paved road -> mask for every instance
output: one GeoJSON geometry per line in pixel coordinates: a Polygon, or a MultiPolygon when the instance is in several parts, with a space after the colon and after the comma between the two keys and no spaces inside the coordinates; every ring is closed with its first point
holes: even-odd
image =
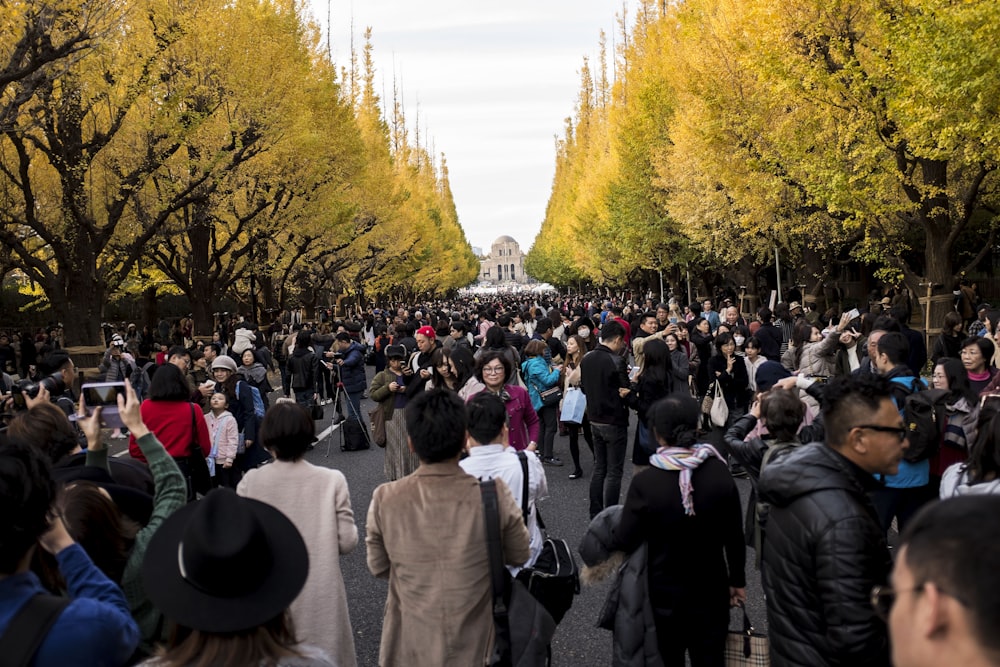
{"type": "MultiPolygon", "coordinates": [[[[377,448],[355,452],[340,452],[341,434],[336,430],[306,455],[312,464],[340,469],[348,480],[355,517],[361,538],[359,548],[341,558],[359,666],[377,665],[382,616],[387,588],[386,581],[375,579],[366,569],[364,539],[367,510],[374,488],[385,481],[383,473],[383,450],[377,448]]],[[[558,629],[553,643],[553,664],[558,665],[609,665],[611,661],[611,633],[594,626],[607,592],[607,584],[584,588],[558,629]]],[[[570,466],[547,469],[550,497],[538,504],[552,535],[565,538],[572,548],[579,544],[588,524],[588,479],[568,480],[570,466]]],[[[767,631],[764,606],[758,573],[753,569],[753,550],[747,550],[748,612],[758,628],[767,631]]],[[[565,461],[569,461],[568,438],[557,436],[555,451],[565,461]]],[[[317,423],[317,433],[330,427],[333,406],[326,406],[326,420],[317,423]]],[[[584,468],[588,476],[592,468],[592,457],[582,442],[584,468]]],[[[745,504],[750,485],[746,480],[736,480],[745,504]]],[[[623,497],[632,473],[631,464],[626,462],[623,497]]],[[[366,399],[362,403],[363,415],[375,404],[366,399]]]]}

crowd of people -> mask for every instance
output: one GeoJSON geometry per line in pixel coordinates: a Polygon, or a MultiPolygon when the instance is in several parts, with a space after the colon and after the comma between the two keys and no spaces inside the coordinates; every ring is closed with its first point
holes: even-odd
{"type": "Polygon", "coordinates": [[[589,479],[589,528],[580,548],[587,581],[617,575],[601,626],[612,631],[614,665],[723,665],[730,609],[747,603],[747,546],[752,548],[766,597],[772,665],[1000,665],[996,574],[1000,481],[1000,379],[996,371],[998,311],[983,303],[971,318],[949,311],[929,356],[922,335],[910,328],[908,302],[876,298],[851,310],[820,313],[795,301],[748,313],[712,299],[690,304],[511,296],[381,309],[308,323],[296,313],[283,313],[266,327],[247,321],[219,322],[203,341],[191,321],[153,332],[130,325],[106,331],[107,351],[88,379],[122,385],[116,401],[95,408],[75,386],[79,371],[55,334],[28,356],[0,334],[6,421],[0,446],[0,655],[20,656],[11,664],[194,665],[353,665],[357,662],[340,559],[364,540],[369,571],[389,582],[378,662],[384,665],[493,664],[495,610],[480,479],[496,479],[503,560],[512,578],[534,567],[544,545],[537,503],[549,495],[548,476],[570,459],[569,480],[589,479]],[[334,403],[335,420],[371,423],[361,410],[367,396],[384,424],[384,482],[373,495],[360,537],[345,475],[305,460],[317,437],[313,410],[334,403]],[[127,436],[129,457],[109,457],[108,440],[127,436]],[[752,493],[743,507],[736,480],[747,477],[752,493]],[[631,431],[632,479],[623,490],[631,431]]]}

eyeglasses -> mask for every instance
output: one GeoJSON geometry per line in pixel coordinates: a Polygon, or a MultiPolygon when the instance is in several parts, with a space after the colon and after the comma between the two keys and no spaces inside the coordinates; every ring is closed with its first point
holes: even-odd
{"type": "Polygon", "coordinates": [[[889,615],[898,595],[905,593],[921,592],[924,588],[924,584],[913,588],[900,591],[896,591],[889,585],[873,587],[870,594],[870,602],[877,616],[884,621],[888,622],[889,615]]]}
{"type": "Polygon", "coordinates": [[[856,428],[872,430],[878,432],[895,434],[901,443],[908,435],[908,430],[905,426],[893,427],[871,424],[857,425],[856,428]]]}
{"type": "Polygon", "coordinates": [[[483,367],[483,374],[500,374],[505,371],[504,367],[500,366],[501,367],[483,367]]]}

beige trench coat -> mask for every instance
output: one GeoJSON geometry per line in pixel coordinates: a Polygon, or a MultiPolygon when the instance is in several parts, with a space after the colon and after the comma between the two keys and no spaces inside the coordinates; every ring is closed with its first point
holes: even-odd
{"type": "Polygon", "coordinates": [[[356,667],[356,656],[339,555],[349,553],[357,546],[358,535],[346,480],[340,471],[312,465],[304,460],[289,462],[276,460],[271,464],[249,471],[239,484],[237,490],[239,495],[262,501],[279,509],[293,522],[305,541],[309,557],[309,574],[302,591],[290,607],[298,640],[319,647],[326,651],[338,667],[356,667]]]}

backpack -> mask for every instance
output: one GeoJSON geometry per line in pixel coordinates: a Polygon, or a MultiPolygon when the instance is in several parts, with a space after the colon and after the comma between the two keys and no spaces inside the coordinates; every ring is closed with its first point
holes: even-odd
{"type": "Polygon", "coordinates": [[[244,381],[239,381],[236,385],[236,396],[238,401],[240,398],[240,386],[244,385],[250,388],[253,402],[255,416],[259,422],[264,416],[265,412],[265,408],[262,396],[258,388],[244,381]]]}
{"type": "Polygon", "coordinates": [[[939,451],[947,424],[947,409],[945,401],[950,391],[942,389],[929,389],[908,394],[904,400],[903,415],[908,434],[909,445],[903,455],[904,460],[911,463],[922,461],[933,456],[939,451]]]}
{"type": "Polygon", "coordinates": [[[137,397],[142,401],[148,392],[151,381],[149,373],[149,369],[154,366],[154,362],[150,361],[140,367],[133,368],[129,378],[131,384],[136,393],[137,397]]]}

